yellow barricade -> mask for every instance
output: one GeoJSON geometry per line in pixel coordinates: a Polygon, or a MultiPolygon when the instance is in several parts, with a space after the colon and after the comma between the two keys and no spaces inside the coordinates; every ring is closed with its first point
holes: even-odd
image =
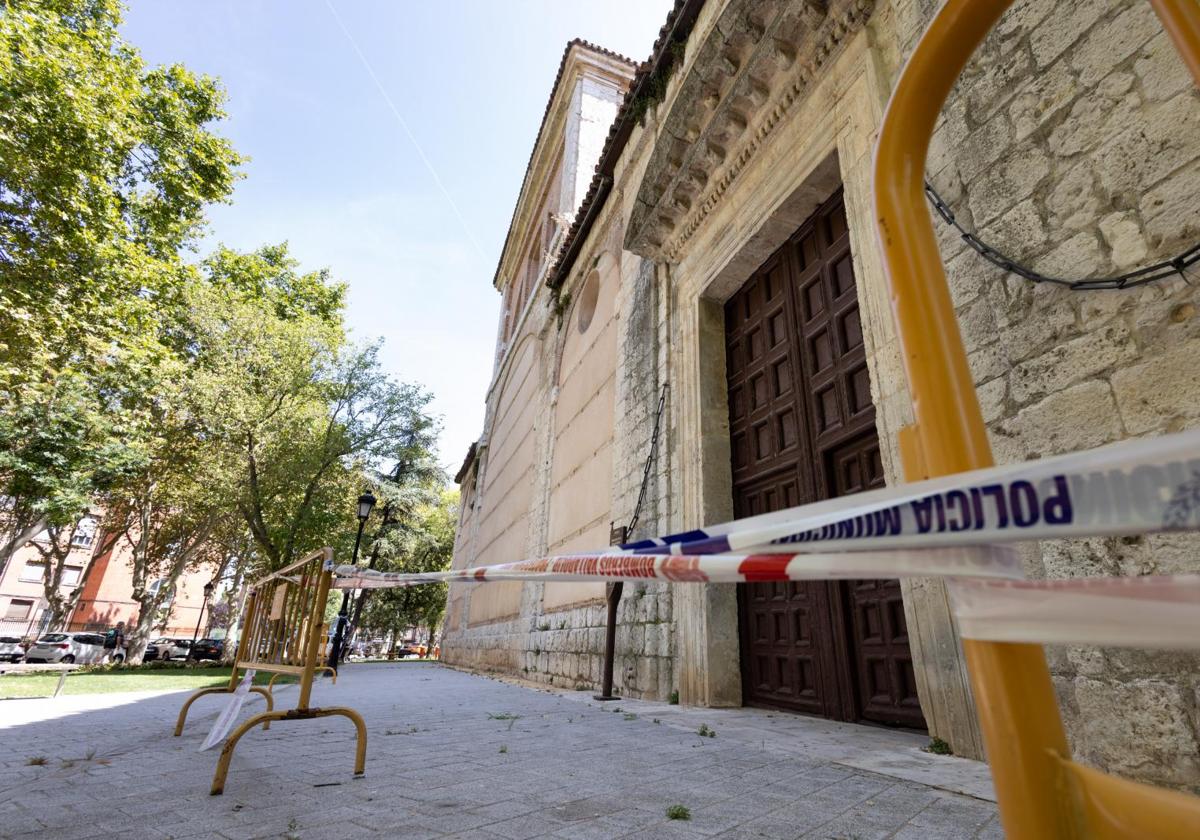
{"type": "Polygon", "coordinates": [[[239,670],[270,672],[273,678],[267,689],[254,685],[251,690],[264,695],[268,706],[267,711],[252,716],[235,729],[224,743],[210,792],[214,796],[222,793],[233,752],[242,736],[261,723],[266,730],[272,721],[309,719],[337,715],[349,718],[357,728],[357,745],[354,774],[358,776],[364,773],[367,737],[365,722],[355,710],[344,707],[309,707],[315,675],[321,671],[337,672],[326,664],[324,646],[327,628],[324,617],[332,576],[332,549],[324,548],[291,565],[255,582],[250,588],[242,617],[242,633],[229,682],[226,686],[199,690],[190,696],[181,709],[175,731],[176,737],[182,733],[188,711],[194,701],[203,695],[232,693],[237,687],[239,670]],[[299,697],[294,709],[274,711],[271,687],[281,674],[299,677],[299,697]]]}
{"type": "MultiPolygon", "coordinates": [[[[907,479],[916,480],[990,466],[993,460],[924,195],[925,160],[932,133],[947,95],[973,53],[1013,0],[946,0],[906,65],[893,95],[880,133],[874,170],[874,194],[876,217],[916,420],[900,437],[907,479]]],[[[1002,823],[1009,838],[1200,838],[1200,799],[1113,777],[1072,762],[1044,654],[1040,645],[965,641],[964,647],[994,781],[1002,823]]],[[[1200,85],[1200,3],[1195,0],[1149,0],[1171,38],[1200,85]]]]}

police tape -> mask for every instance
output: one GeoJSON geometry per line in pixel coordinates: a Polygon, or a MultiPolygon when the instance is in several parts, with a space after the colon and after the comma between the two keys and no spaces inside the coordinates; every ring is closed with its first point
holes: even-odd
{"type": "Polygon", "coordinates": [[[990,581],[953,579],[949,584],[953,606],[962,637],[990,641],[1042,643],[1067,643],[1122,647],[1172,649],[1200,649],[1200,574],[1125,578],[1084,578],[1065,580],[990,581]]]}
{"type": "Polygon", "coordinates": [[[345,565],[335,568],[334,588],[363,589],[419,585],[438,582],[486,583],[508,580],[547,582],[577,582],[597,580],[659,580],[669,582],[718,583],[780,582],[784,581],[946,576],[1020,579],[1022,575],[1020,559],[1012,548],[1001,546],[963,546],[946,548],[785,555],[777,553],[726,555],[622,554],[614,553],[565,555],[476,568],[424,573],[391,573],[345,565]]]}
{"type": "Polygon", "coordinates": [[[616,549],[441,572],[410,574],[379,572],[346,565],[335,569],[335,588],[379,588],[445,582],[636,580],[720,583],[943,576],[950,579],[963,637],[995,640],[1200,649],[1200,576],[1024,581],[1018,556],[1004,542],[1200,530],[1200,429],[1157,438],[1123,442],[1088,451],[1014,465],[995,467],[869,492],[627,544],[616,549]]]}
{"type": "Polygon", "coordinates": [[[623,545],[622,549],[636,553],[710,554],[749,551],[807,552],[952,545],[978,545],[1044,539],[1135,534],[1200,528],[1200,429],[1155,438],[1126,441],[1087,451],[1016,464],[982,469],[853,495],[623,545]]]}

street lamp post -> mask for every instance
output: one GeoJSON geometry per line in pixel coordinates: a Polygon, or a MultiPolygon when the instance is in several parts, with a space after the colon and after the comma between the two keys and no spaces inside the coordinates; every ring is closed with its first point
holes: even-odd
{"type": "Polygon", "coordinates": [[[203,586],[204,598],[199,613],[196,626],[194,632],[191,647],[188,655],[191,656],[191,650],[194,649],[198,637],[198,633],[203,617],[204,611],[215,588],[216,583],[215,580],[211,580],[203,586]]]}
{"type": "MultiPolygon", "coordinates": [[[[336,622],[336,631],[331,647],[328,663],[336,672],[340,663],[346,628],[350,593],[348,589],[343,591],[343,599],[336,622]]],[[[356,565],[361,539],[365,524],[376,502],[374,495],[368,490],[358,497],[357,519],[359,523],[352,555],[352,565],[356,565]]]]}
{"type": "MultiPolygon", "coordinates": [[[[379,551],[379,537],[383,535],[387,527],[396,523],[392,517],[392,502],[386,502],[382,511],[382,522],[376,533],[376,542],[369,558],[368,569],[373,570],[375,569],[379,551]]],[[[355,600],[354,611],[351,617],[351,626],[356,636],[360,625],[361,614],[370,589],[362,589],[355,600]]]]}

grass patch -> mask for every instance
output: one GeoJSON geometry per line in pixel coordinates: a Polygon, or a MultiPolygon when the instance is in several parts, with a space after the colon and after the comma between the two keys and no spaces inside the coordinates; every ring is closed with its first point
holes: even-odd
{"type": "MultiPolygon", "coordinates": [[[[192,690],[226,684],[230,673],[230,667],[192,667],[181,666],[174,668],[142,668],[138,667],[103,669],[69,673],[65,681],[63,694],[70,695],[102,694],[133,691],[162,690],[192,690]]],[[[51,672],[0,677],[0,699],[48,697],[52,695],[60,674],[51,672]]],[[[260,672],[255,675],[254,685],[266,685],[272,674],[260,672]]],[[[275,685],[296,682],[296,677],[281,674],[275,685]]]]}
{"type": "Polygon", "coordinates": [[[624,713],[624,720],[629,721],[636,720],[638,716],[636,713],[624,713]]]}
{"type": "Polygon", "coordinates": [[[702,737],[715,738],[717,733],[706,724],[701,724],[700,728],[698,729],[697,734],[702,737]]]}
{"type": "Polygon", "coordinates": [[[488,713],[487,717],[491,720],[515,720],[520,718],[521,716],[514,713],[503,712],[499,713],[488,713]]]}
{"type": "Polygon", "coordinates": [[[679,705],[679,694],[678,690],[674,690],[670,693],[668,701],[670,705],[679,705]]]}
{"type": "Polygon", "coordinates": [[[669,820],[690,820],[691,816],[690,811],[686,806],[679,804],[670,805],[666,810],[666,815],[669,820]]]}
{"type": "Polygon", "coordinates": [[[499,748],[499,753],[501,754],[505,754],[509,751],[507,745],[501,745],[499,748]]]}
{"type": "Polygon", "coordinates": [[[942,755],[952,755],[953,753],[949,744],[945,741],[937,737],[933,737],[928,745],[923,750],[933,754],[942,755]]]}

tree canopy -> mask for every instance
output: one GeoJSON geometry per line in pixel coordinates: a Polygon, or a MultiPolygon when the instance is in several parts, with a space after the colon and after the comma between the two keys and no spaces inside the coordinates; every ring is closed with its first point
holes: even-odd
{"type": "MultiPolygon", "coordinates": [[[[47,560],[69,550],[71,536],[89,510],[104,516],[99,552],[119,549],[129,559],[140,616],[130,634],[133,660],[171,603],[183,571],[203,567],[231,582],[222,600],[227,613],[241,582],[327,544],[348,561],[356,527],[355,500],[365,486],[377,487],[390,513],[379,550],[385,554],[389,528],[404,526],[406,556],[420,552],[415,535],[436,524],[437,492],[445,482],[431,457],[438,429],[425,388],[393,379],[380,365],[379,344],[352,342],[344,323],[346,288],[329,270],[303,270],[283,242],[243,253],[220,245],[202,259],[195,258],[209,205],[230,199],[242,159],[218,130],[226,95],[219,82],[178,65],[150,67],[120,34],[121,8],[117,0],[0,0],[0,571],[16,549],[43,532],[47,560]]],[[[48,578],[57,621],[64,621],[80,589],[63,595],[57,576],[48,578]]]]}
{"type": "MultiPolygon", "coordinates": [[[[432,502],[421,505],[407,527],[395,529],[381,539],[379,568],[387,571],[412,572],[444,571],[450,567],[458,512],[459,495],[457,491],[443,489],[432,502]]],[[[435,634],[442,620],[446,604],[447,583],[381,589],[372,592],[363,611],[362,626],[378,633],[391,633],[397,635],[411,627],[424,627],[435,634]]]]}

